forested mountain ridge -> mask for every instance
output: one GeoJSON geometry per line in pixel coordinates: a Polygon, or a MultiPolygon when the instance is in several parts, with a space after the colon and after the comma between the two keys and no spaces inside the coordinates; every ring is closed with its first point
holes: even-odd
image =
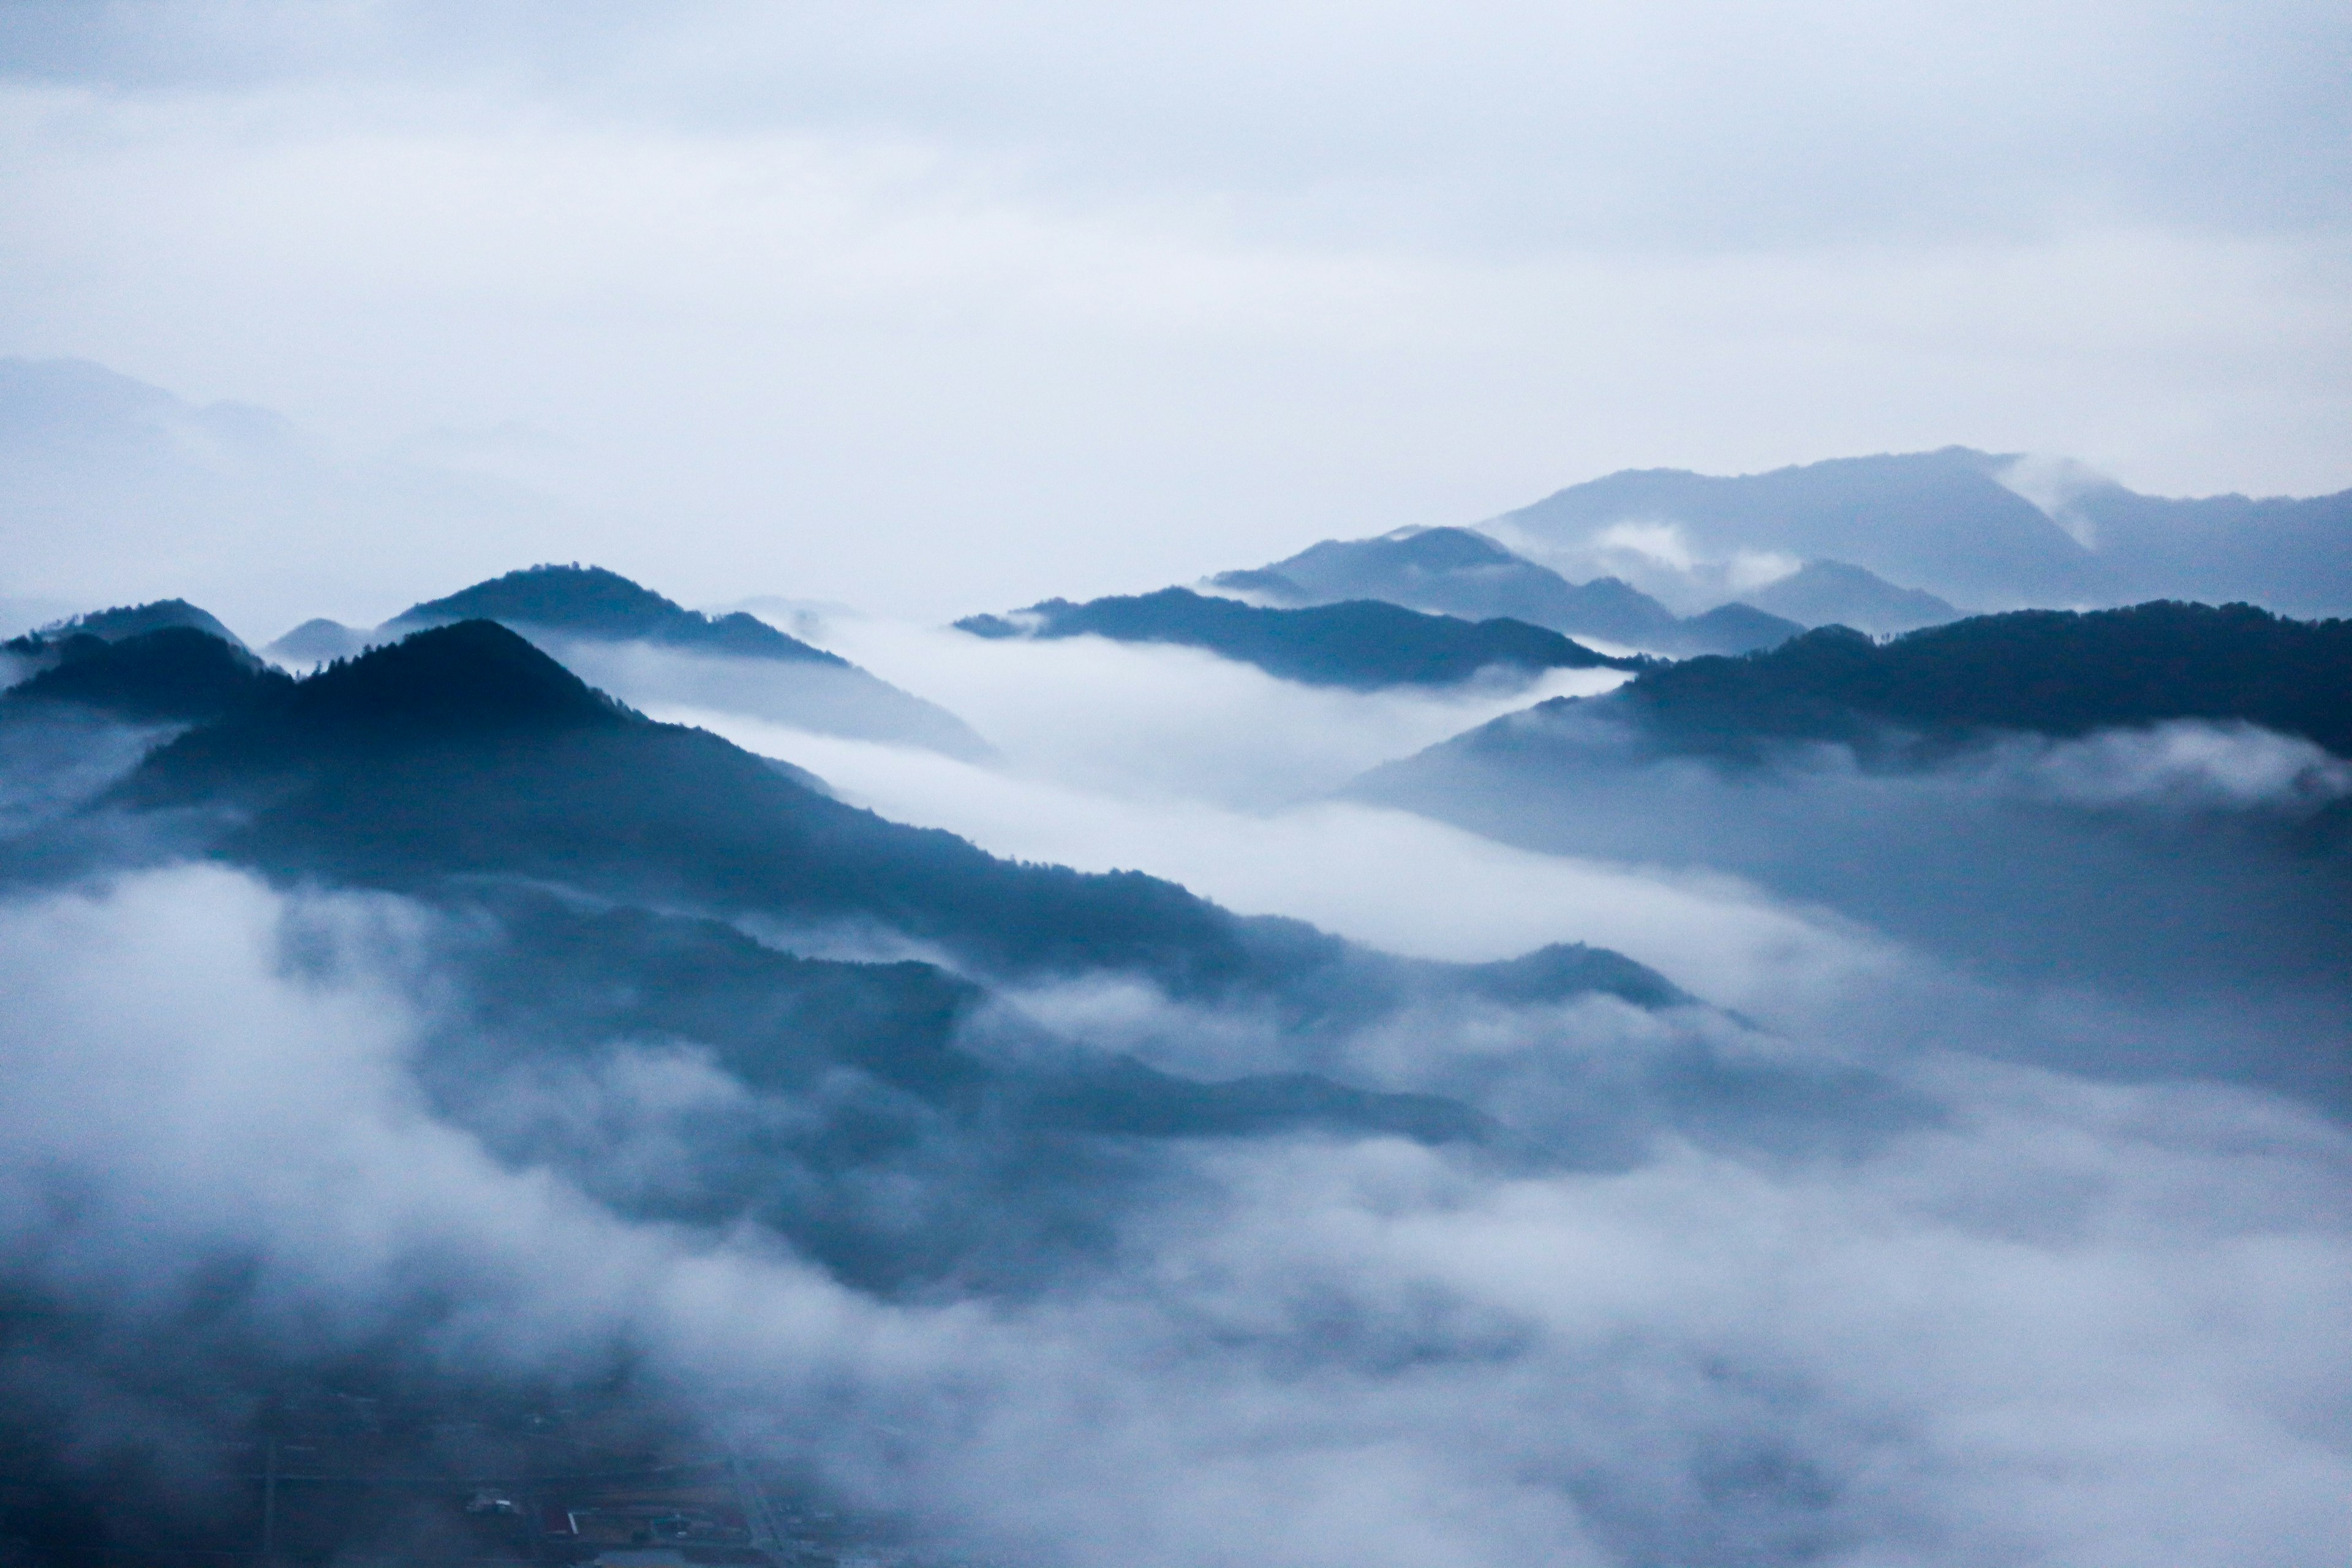
{"type": "Polygon", "coordinates": [[[739,611],[716,617],[691,610],[608,569],[574,564],[536,564],[407,608],[382,629],[392,636],[461,620],[482,619],[541,626],[573,636],[614,640],[642,640],[727,657],[807,661],[850,668],[846,660],[787,635],[752,616],[739,611]]]}
{"type": "Polygon", "coordinates": [[[1326,541],[1265,568],[1218,574],[1209,585],[1291,608],[1355,600],[1379,600],[1422,611],[1474,619],[1508,617],[1575,637],[1589,637],[1662,654],[1727,653],[1769,646],[1803,628],[1748,605],[1727,605],[1706,615],[1680,618],[1660,602],[1612,575],[1577,584],[1470,529],[1428,527],[1357,541],[1326,541]]]}
{"type": "Polygon", "coordinates": [[[1201,648],[1302,683],[1370,689],[1386,686],[1454,684],[1497,667],[1532,673],[1549,668],[1637,668],[1642,661],[1606,657],[1555,632],[1507,617],[1474,622],[1369,599],[1296,609],[1262,608],[1177,587],[1142,595],[1108,597],[1079,604],[1055,598],[1007,616],[976,616],[955,623],[959,629],[982,637],[1056,638],[1092,635],[1123,642],[1168,644],[1201,648]]]}

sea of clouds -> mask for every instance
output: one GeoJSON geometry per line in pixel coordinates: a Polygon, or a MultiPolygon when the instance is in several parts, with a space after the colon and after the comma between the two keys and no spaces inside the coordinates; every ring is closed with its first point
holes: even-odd
{"type": "MultiPolygon", "coordinates": [[[[53,1410],[72,1454],[170,1451],[191,1403],[143,1395],[149,1359],[218,1368],[211,1405],[234,1414],[251,1364],[315,1367],[394,1340],[422,1377],[464,1383],[586,1374],[617,1361],[693,1429],[800,1465],[842,1500],[899,1516],[930,1552],[1038,1564],[2028,1564],[2305,1565],[2337,1550],[2352,1494],[2352,1136],[2312,1101],[2213,1073],[2066,1071],[2041,1047],[2105,1004],[2012,995],[1887,932],[1723,871],[1516,847],[1396,808],[1327,798],[1348,776],[1554,690],[1371,695],[1291,688],[1182,650],[1000,644],[866,622],[831,639],[845,654],[970,721],[997,750],[990,763],[792,731],[746,713],[684,712],[891,816],[961,831],[999,853],[1162,872],[1245,911],[1297,914],[1401,952],[1482,960],[1573,940],[1624,950],[1714,1005],[1646,1011],[1601,996],[1537,1010],[1428,1005],[1310,1052],[1265,1019],[1202,1012],[1115,980],[1029,991],[1004,1001],[1070,1038],[1209,1078],[1309,1065],[1364,1086],[1455,1093],[1525,1134],[1511,1151],[1314,1133],[1164,1145],[1085,1265],[1022,1292],[882,1296],[852,1289],[759,1227],[635,1219],[615,1194],[656,1184],[746,1092],[690,1040],[604,1040],[559,1070],[505,1075],[457,1107],[421,1084],[420,1056],[448,1017],[446,913],[399,898],[269,886],[234,869],[174,862],[17,886],[0,900],[0,1236],[11,1287],[89,1316],[93,1336],[0,1367],[19,1408],[53,1410]],[[1765,1106],[1736,1133],[1633,1072],[1697,1045],[1824,1085],[1822,1105],[1765,1106]],[[1832,1098],[1858,1072],[1878,1086],[1867,1100],[1832,1098]]],[[[2341,793],[2334,773],[2275,737],[2170,731],[2007,752],[1980,767],[2003,791],[2103,812],[2126,796],[2196,805],[2341,793]]]]}

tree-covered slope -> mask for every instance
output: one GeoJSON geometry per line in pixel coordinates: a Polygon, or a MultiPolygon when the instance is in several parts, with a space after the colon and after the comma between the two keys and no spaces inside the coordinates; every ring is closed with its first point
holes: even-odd
{"type": "Polygon", "coordinates": [[[2252,606],[2157,602],[2104,612],[2025,611],[1965,619],[1878,642],[1843,627],[1823,627],[1772,650],[1735,658],[1697,659],[1646,672],[1610,699],[1614,705],[1679,736],[1842,739],[1865,725],[1890,723],[1937,733],[2004,729],[2062,735],[2179,719],[2238,720],[2309,740],[2340,755],[2352,755],[2352,621],[2294,621],[2252,606]]]}
{"type": "MultiPolygon", "coordinates": [[[[411,607],[366,640],[387,641],[422,628],[474,619],[495,621],[530,635],[585,678],[646,703],[739,711],[814,732],[923,747],[970,761],[988,756],[990,746],[954,714],[740,611],[714,617],[692,611],[607,569],[572,565],[535,565],[411,607]]],[[[293,638],[305,631],[299,647],[332,655],[341,627],[311,622],[287,639],[289,656],[298,653],[293,638]]]]}
{"type": "MultiPolygon", "coordinates": [[[[1476,967],[1413,965],[1370,953],[1291,921],[1237,917],[1171,883],[1135,872],[1092,873],[1000,860],[949,833],[898,825],[804,787],[761,760],[703,731],[649,721],[596,691],[517,635],[479,620],[430,630],[301,680],[274,686],[247,706],[160,749],[116,795],[134,809],[226,801],[246,814],[221,852],[277,872],[406,889],[450,877],[526,877],[625,900],[817,927],[856,924],[946,952],[982,973],[1043,977],[1112,970],[1142,975],[1179,995],[1263,994],[1303,1012],[1361,1009],[1412,988],[1479,985],[1476,967]]],[[[1567,994],[1598,988],[1655,998],[1664,982],[1571,965],[1550,972],[1567,994]]]]}
{"type": "Polygon", "coordinates": [[[1109,597],[1077,605],[1056,598],[1006,616],[981,616],[957,622],[960,628],[982,637],[1060,638],[1091,635],[1119,641],[1192,646],[1299,682],[1369,689],[1386,686],[1454,684],[1496,666],[1531,672],[1549,668],[1634,668],[1634,662],[1602,656],[1557,633],[1507,617],[1476,622],[1366,600],[1295,609],[1263,608],[1171,587],[1146,595],[1109,597]]]}
{"type": "Polygon", "coordinates": [[[715,618],[688,608],[608,569],[545,563],[516,571],[407,609],[383,628],[393,635],[472,618],[539,626],[577,637],[611,640],[642,640],[728,657],[803,661],[848,668],[846,660],[789,636],[740,611],[715,618]]]}

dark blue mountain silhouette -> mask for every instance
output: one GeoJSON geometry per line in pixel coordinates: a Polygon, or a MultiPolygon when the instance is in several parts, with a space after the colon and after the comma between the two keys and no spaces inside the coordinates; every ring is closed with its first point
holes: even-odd
{"type": "Polygon", "coordinates": [[[80,631],[47,647],[46,667],[5,692],[5,703],[26,705],[72,704],[131,722],[214,720],[250,704],[276,688],[290,688],[291,680],[239,647],[186,624],[170,626],[111,640],[80,631]]]}
{"type": "Polygon", "coordinates": [[[742,611],[714,617],[688,609],[607,569],[573,565],[543,564],[519,570],[407,609],[382,628],[392,635],[472,618],[520,623],[597,639],[646,641],[729,657],[802,661],[849,668],[848,661],[793,637],[742,611]]]}
{"type": "MultiPolygon", "coordinates": [[[[969,761],[990,755],[988,744],[952,713],[882,680],[851,662],[797,639],[742,611],[714,617],[687,608],[609,570],[574,565],[535,565],[414,606],[364,640],[386,642],[417,629],[470,619],[493,620],[523,632],[593,679],[625,688],[641,700],[743,712],[816,732],[922,746],[969,761]],[[649,646],[698,657],[692,659],[648,661],[630,656],[631,646],[649,646]]],[[[291,658],[333,652],[342,627],[313,621],[278,645],[291,658]]]]}
{"type": "Polygon", "coordinates": [[[1060,638],[1091,634],[1119,641],[1195,647],[1259,668],[1284,679],[1365,689],[1395,685],[1458,683],[1497,666],[1532,672],[1553,668],[1638,668],[1638,662],[1605,657],[1554,632],[1505,617],[1478,622],[1412,611],[1392,604],[1365,600],[1299,609],[1260,608],[1171,587],[1147,595],[1097,599],[1082,605],[1054,599],[1006,616],[981,616],[956,622],[959,628],[982,637],[1060,638]]]}
{"type": "MultiPolygon", "coordinates": [[[[1386,960],[1291,921],[1237,917],[1171,883],[1133,872],[1089,873],[998,860],[947,832],[905,826],[822,795],[707,731],[649,721],[593,689],[522,638],[492,622],[474,621],[421,633],[299,681],[273,685],[256,701],[158,750],[118,796],[137,807],[230,800],[252,814],[225,851],[272,869],[389,887],[416,887],[450,875],[529,876],[614,898],[812,922],[857,921],[937,945],[984,973],[1034,976],[1118,969],[1148,976],[1180,996],[1277,991],[1306,1010],[1362,1007],[1416,985],[1473,984],[1474,970],[1386,960]]],[[[1619,978],[1629,995],[1663,995],[1663,980],[1619,978]]]]}
{"type": "MultiPolygon", "coordinates": [[[[1556,700],[1538,708],[1565,713],[1572,706],[1635,723],[1655,744],[1677,750],[1744,752],[1782,741],[1830,741],[1874,745],[1889,736],[1952,741],[1995,730],[2066,736],[2179,719],[2247,721],[2352,756],[2352,620],[2295,621],[2245,604],[2217,606],[2162,601],[2103,612],[2022,611],[1965,619],[1880,641],[1842,626],[1819,628],[1771,650],[1734,658],[1702,658],[1649,670],[1601,699],[1556,700]]],[[[1475,731],[1507,746],[1512,719],[1475,731]]]]}

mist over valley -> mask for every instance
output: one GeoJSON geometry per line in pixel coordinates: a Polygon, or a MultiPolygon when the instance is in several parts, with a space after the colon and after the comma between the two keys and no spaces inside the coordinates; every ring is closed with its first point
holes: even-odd
{"type": "Polygon", "coordinates": [[[940,4],[510,7],[125,0],[0,11],[0,1552],[16,1568],[2315,1568],[2352,1529],[2352,13],[2339,3],[1691,6],[940,4]]]}

